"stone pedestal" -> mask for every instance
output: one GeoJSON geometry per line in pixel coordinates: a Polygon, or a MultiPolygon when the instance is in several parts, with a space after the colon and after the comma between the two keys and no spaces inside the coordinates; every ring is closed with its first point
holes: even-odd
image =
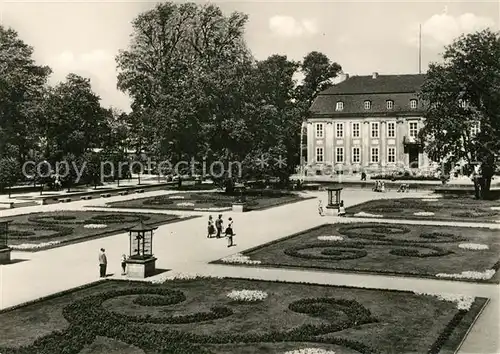
{"type": "Polygon", "coordinates": [[[325,210],[325,214],[331,216],[337,216],[338,214],[338,206],[326,206],[325,210]]]}
{"type": "Polygon", "coordinates": [[[243,202],[244,203],[233,203],[232,206],[232,211],[235,212],[243,212],[247,211],[247,204],[243,202]]]}
{"type": "Polygon", "coordinates": [[[6,264],[10,263],[11,259],[11,249],[7,247],[8,248],[4,248],[0,249],[0,264],[6,264]]]}
{"type": "Polygon", "coordinates": [[[155,263],[157,259],[154,257],[146,259],[129,259],[126,261],[127,267],[127,278],[145,278],[151,276],[155,274],[156,268],[155,263]]]}

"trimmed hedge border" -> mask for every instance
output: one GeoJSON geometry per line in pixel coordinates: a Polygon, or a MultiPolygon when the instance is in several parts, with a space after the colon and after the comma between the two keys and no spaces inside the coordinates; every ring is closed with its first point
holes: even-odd
{"type": "Polygon", "coordinates": [[[438,257],[449,255],[454,253],[454,252],[442,249],[442,248],[430,246],[422,246],[418,244],[409,244],[405,246],[412,246],[420,248],[424,248],[431,249],[437,253],[432,253],[424,254],[420,253],[418,249],[407,248],[399,249],[394,249],[390,250],[390,254],[398,256],[415,257],[421,258],[438,257]]]}
{"type": "Polygon", "coordinates": [[[17,225],[22,226],[31,226],[34,231],[27,230],[9,230],[8,237],[14,240],[27,240],[25,241],[34,240],[41,240],[49,238],[55,238],[67,236],[73,234],[73,228],[58,225],[40,224],[19,223],[17,224],[12,224],[13,227],[17,225]],[[46,235],[39,235],[38,237],[35,231],[55,231],[55,233],[46,235]],[[12,231],[15,233],[13,235],[12,231]]]}
{"type": "Polygon", "coordinates": [[[309,244],[286,249],[283,251],[287,255],[293,257],[308,259],[329,260],[333,260],[356,259],[364,257],[367,255],[367,251],[363,249],[365,245],[357,244],[351,244],[339,242],[334,243],[330,242],[325,242],[321,243],[309,244]],[[321,252],[324,257],[320,255],[304,254],[300,253],[301,250],[311,249],[314,248],[326,248],[321,252]],[[339,250],[335,248],[346,248],[343,250],[339,250]]]}
{"type": "MultiPolygon", "coordinates": [[[[84,327],[77,326],[72,333],[54,332],[48,335],[53,340],[37,340],[37,347],[42,347],[40,353],[49,353],[52,348],[48,350],[42,345],[46,344],[50,346],[55,344],[60,353],[73,353],[65,345],[64,340],[70,340],[72,344],[82,348],[87,344],[91,344],[94,340],[96,335],[84,327]],[[79,334],[75,344],[72,340],[71,334],[79,334]],[[60,348],[66,348],[61,352],[60,348]]],[[[107,328],[114,334],[113,338],[123,341],[128,344],[136,345],[140,348],[152,349],[149,343],[160,335],[165,333],[156,330],[150,331],[136,343],[130,343],[129,339],[137,336],[134,330],[140,330],[140,327],[128,326],[124,332],[122,328],[113,325],[107,328]]],[[[155,287],[138,281],[114,279],[105,279],[98,281],[22,304],[6,309],[0,310],[0,314],[15,310],[28,305],[63,296],[81,290],[99,285],[105,282],[122,282],[139,285],[146,288],[155,287]]],[[[461,324],[464,317],[457,313],[447,325],[428,351],[431,354],[437,353],[449,341],[452,334],[458,336],[454,331],[461,324]]],[[[228,277],[227,280],[242,280],[258,282],[313,285],[319,287],[372,290],[382,292],[414,294],[413,292],[393,289],[378,289],[362,287],[330,285],[326,284],[317,284],[309,282],[299,282],[264,280],[228,277]]],[[[363,353],[377,353],[378,351],[359,342],[341,338],[314,338],[313,343],[335,344],[345,346],[363,353]]],[[[188,343],[184,341],[181,347],[175,346],[163,347],[163,353],[190,354],[195,353],[212,353],[197,343],[188,343]]],[[[165,340],[187,339],[193,335],[176,331],[170,332],[165,340]]],[[[5,354],[13,354],[30,353],[29,347],[22,348],[10,348],[1,352],[5,354]]],[[[473,307],[479,306],[479,314],[488,303],[488,299],[477,297],[475,301],[473,307]]],[[[224,344],[221,339],[204,338],[209,340],[204,344],[224,344]]],[[[463,328],[464,334],[460,334],[461,339],[469,331],[474,322],[473,320],[469,326],[463,328]]],[[[315,301],[311,299],[303,299],[295,302],[296,306],[307,302],[315,301]]],[[[168,283],[198,281],[195,279],[190,280],[169,280],[168,283]]],[[[281,337],[275,337],[271,342],[283,341],[281,337]]],[[[306,342],[312,340],[300,340],[300,342],[306,342]]],[[[465,315],[470,314],[470,311],[465,311],[465,315]]],[[[218,279],[203,279],[209,281],[218,279]]],[[[453,342],[454,350],[457,345],[453,342]]],[[[477,313],[474,318],[478,317],[477,313]]]]}

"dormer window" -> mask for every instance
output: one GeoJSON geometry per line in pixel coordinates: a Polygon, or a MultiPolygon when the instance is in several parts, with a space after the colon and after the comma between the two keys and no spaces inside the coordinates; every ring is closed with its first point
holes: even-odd
{"type": "Polygon", "coordinates": [[[468,107],[467,101],[462,99],[458,99],[460,100],[458,102],[460,107],[465,109],[466,108],[468,107]]]}
{"type": "Polygon", "coordinates": [[[371,109],[371,101],[367,100],[365,100],[364,103],[364,109],[367,110],[371,109]]]}
{"type": "Polygon", "coordinates": [[[344,103],[340,101],[336,103],[336,111],[343,111],[344,107],[344,103]]]}
{"type": "Polygon", "coordinates": [[[386,103],[386,107],[388,110],[392,110],[394,106],[394,102],[391,100],[387,100],[386,103]]]}
{"type": "Polygon", "coordinates": [[[412,109],[416,109],[417,107],[417,103],[418,103],[416,99],[411,99],[410,102],[410,108],[412,109]]]}

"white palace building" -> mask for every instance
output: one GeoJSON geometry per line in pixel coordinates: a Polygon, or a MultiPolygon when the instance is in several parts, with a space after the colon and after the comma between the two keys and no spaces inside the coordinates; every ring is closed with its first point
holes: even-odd
{"type": "Polygon", "coordinates": [[[346,79],[320,93],[311,106],[311,116],[307,121],[307,157],[305,170],[306,176],[336,173],[348,174],[364,172],[370,173],[388,172],[394,169],[429,169],[430,162],[423,150],[423,146],[418,138],[418,133],[423,125],[423,103],[419,101],[418,92],[425,79],[425,74],[391,75],[380,75],[375,73],[369,76],[354,76],[350,78],[346,74],[346,79]]]}

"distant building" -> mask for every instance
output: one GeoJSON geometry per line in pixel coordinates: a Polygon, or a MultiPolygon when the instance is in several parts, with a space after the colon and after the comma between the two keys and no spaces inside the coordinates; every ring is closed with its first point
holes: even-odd
{"type": "Polygon", "coordinates": [[[346,74],[346,79],[338,84],[320,93],[311,106],[312,117],[307,120],[307,157],[306,174],[311,175],[331,174],[334,170],[344,174],[359,173],[363,171],[374,173],[405,168],[423,169],[429,166],[430,162],[423,150],[423,146],[418,138],[418,133],[423,125],[423,103],[419,101],[418,92],[425,79],[425,74],[393,75],[380,75],[374,73],[369,76],[354,76],[350,78],[346,74]]]}

